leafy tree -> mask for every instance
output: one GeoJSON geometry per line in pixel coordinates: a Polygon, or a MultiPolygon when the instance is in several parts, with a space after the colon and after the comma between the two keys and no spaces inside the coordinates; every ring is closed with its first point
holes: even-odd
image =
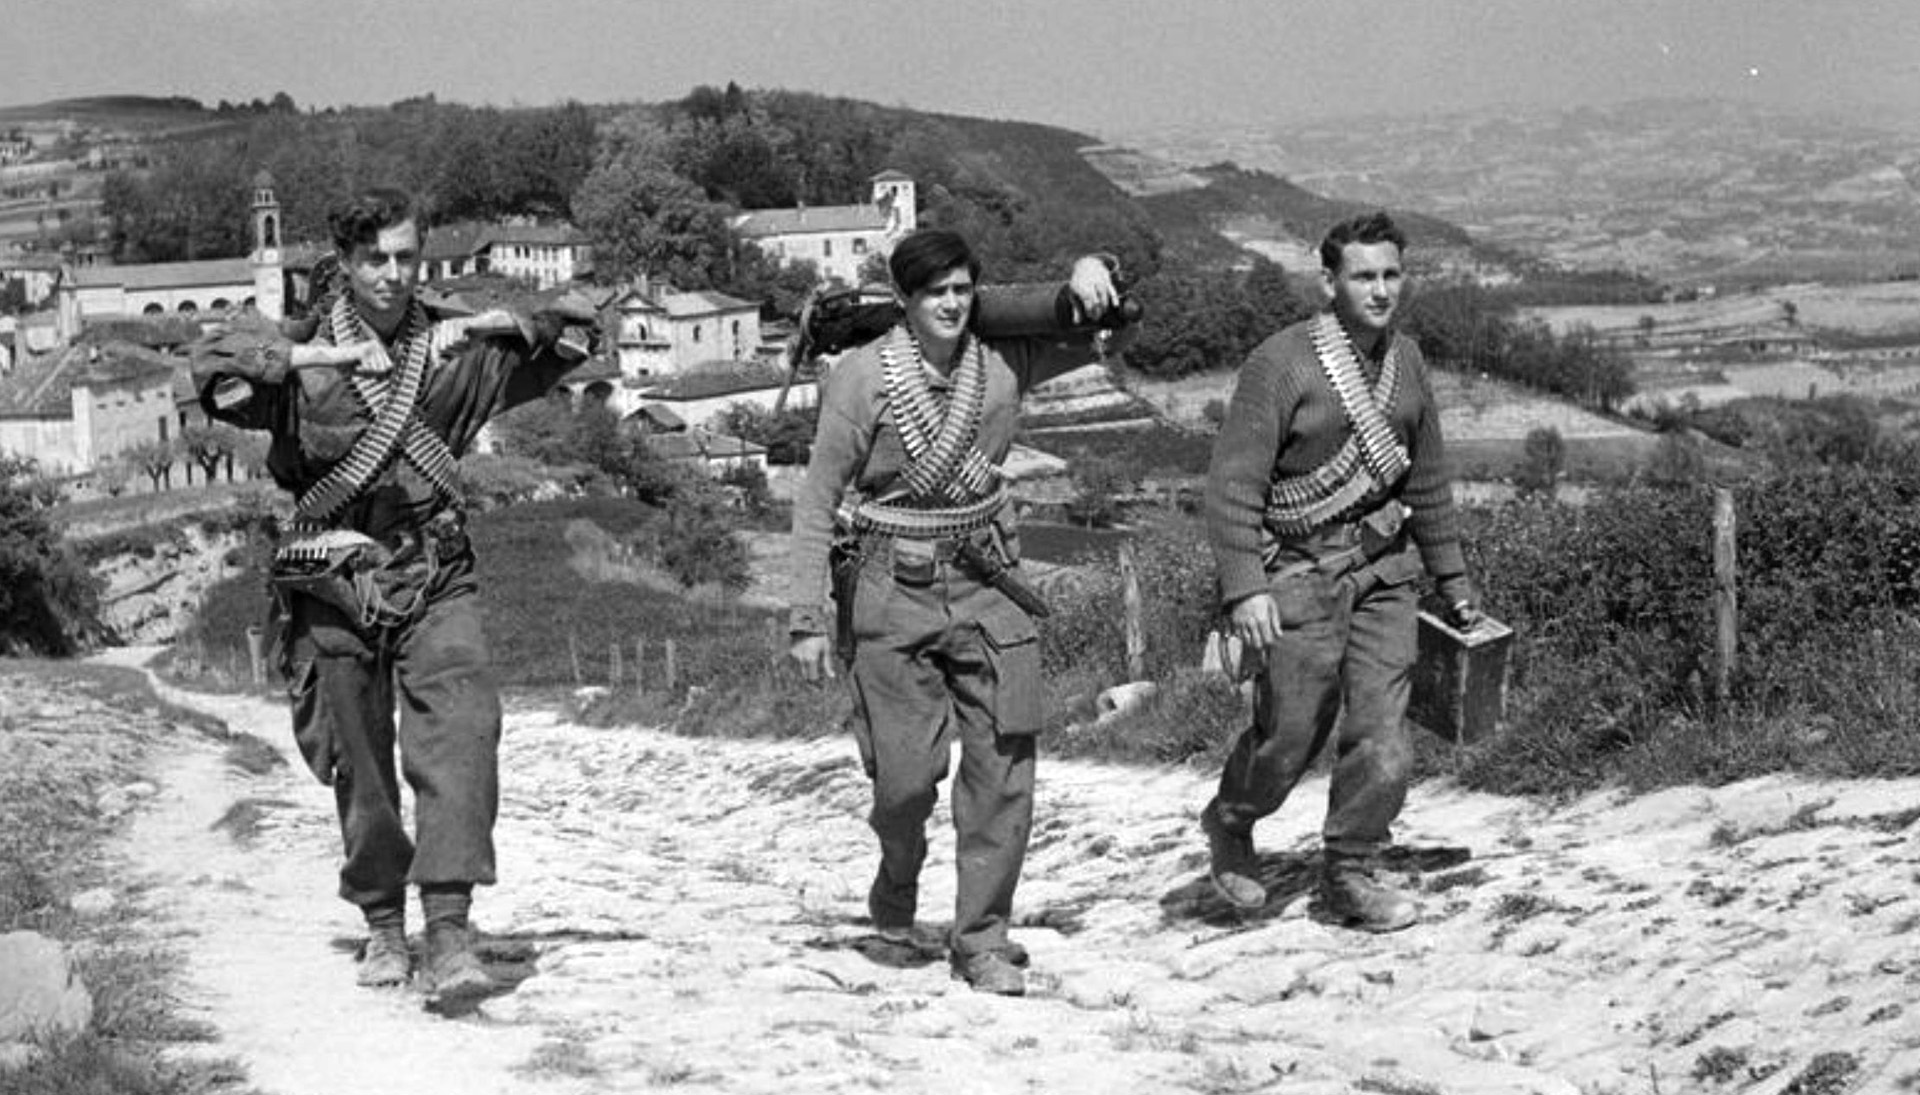
{"type": "Polygon", "coordinates": [[[741,299],[762,301],[762,318],[782,317],[797,318],[806,300],[822,282],[817,264],[807,260],[784,262],[763,252],[753,243],[738,244],[735,266],[717,287],[741,299]]]}
{"type": "Polygon", "coordinates": [[[1069,472],[1076,494],[1066,507],[1070,517],[1083,523],[1089,528],[1106,526],[1116,520],[1120,511],[1119,496],[1137,487],[1137,480],[1131,464],[1117,457],[1094,455],[1078,455],[1070,463],[1069,472]]]}
{"type": "Polygon", "coordinates": [[[689,289],[708,288],[725,279],[734,259],[726,208],[708,199],[696,184],[660,166],[659,154],[665,137],[655,127],[631,121],[610,140],[607,150],[576,191],[572,205],[574,220],[593,243],[596,271],[608,281],[649,274],[689,289]]]}
{"type": "Polygon", "coordinates": [[[153,490],[158,493],[163,483],[171,489],[171,471],[178,457],[178,452],[174,443],[155,439],[133,446],[124,451],[123,457],[131,462],[149,477],[153,490]]]}
{"type": "Polygon", "coordinates": [[[0,280],[0,313],[17,315],[26,312],[30,306],[27,297],[26,286],[23,279],[16,277],[0,280]]]}
{"type": "Polygon", "coordinates": [[[1298,281],[1279,264],[1263,256],[1256,256],[1243,279],[1243,291],[1257,318],[1252,335],[1256,343],[1289,325],[1312,316],[1318,307],[1318,290],[1298,281]]]}
{"type": "Polygon", "coordinates": [[[96,487],[110,497],[120,497],[130,486],[136,469],[124,459],[116,457],[102,462],[95,467],[93,477],[96,487]]]}
{"type": "Polygon", "coordinates": [[[179,450],[202,470],[203,483],[210,484],[215,481],[221,463],[230,459],[240,445],[240,431],[223,423],[208,423],[188,426],[181,431],[179,438],[179,450]]]}
{"type": "Polygon", "coordinates": [[[1140,284],[1136,294],[1145,310],[1145,318],[1125,355],[1130,366],[1148,375],[1175,378],[1215,369],[1237,367],[1265,329],[1261,316],[1249,302],[1240,276],[1228,271],[1165,270],[1140,284]]]}
{"type": "Polygon", "coordinates": [[[1652,486],[1667,488],[1682,488],[1696,486],[1706,479],[1706,463],[1698,439],[1684,432],[1668,432],[1660,435],[1654,451],[1648,458],[1646,469],[1646,479],[1652,486]]]}
{"type": "Polygon", "coordinates": [[[741,402],[730,405],[716,418],[720,431],[765,447],[768,451],[768,463],[776,465],[804,465],[808,462],[818,419],[818,406],[786,409],[777,413],[762,408],[756,404],[741,402]]]}
{"type": "Polygon", "coordinates": [[[564,392],[556,392],[552,397],[523,405],[496,420],[502,450],[509,455],[525,458],[550,467],[587,467],[615,479],[627,469],[634,443],[621,428],[615,411],[603,404],[587,404],[576,409],[564,392]]]}
{"type": "Polygon", "coordinates": [[[40,474],[34,460],[0,453],[0,652],[68,656],[100,636],[102,629],[98,621],[100,581],[92,576],[49,522],[44,511],[57,494],[40,474]]]}
{"type": "Polygon", "coordinates": [[[1565,467],[1566,453],[1565,442],[1557,429],[1549,426],[1536,428],[1528,432],[1523,445],[1524,461],[1516,477],[1516,485],[1522,493],[1541,493],[1551,495],[1565,467]]]}
{"type": "Polygon", "coordinates": [[[117,259],[129,262],[177,261],[245,254],[250,246],[248,213],[250,198],[244,150],[236,140],[212,139],[182,143],[156,154],[154,166],[144,177],[117,170],[103,184],[101,214],[109,221],[117,259]]]}

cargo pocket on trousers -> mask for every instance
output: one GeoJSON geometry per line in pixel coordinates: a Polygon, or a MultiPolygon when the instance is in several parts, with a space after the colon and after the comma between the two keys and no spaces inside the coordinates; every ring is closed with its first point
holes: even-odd
{"type": "Polygon", "coordinates": [[[319,694],[319,675],[317,663],[310,659],[293,661],[288,687],[294,734],[299,751],[311,771],[322,784],[333,785],[339,757],[338,741],[331,719],[319,694]]]}
{"type": "Polygon", "coordinates": [[[993,716],[996,735],[1012,737],[1032,736],[1041,732],[1043,721],[1043,695],[1038,635],[1030,616],[1009,604],[1007,613],[991,613],[980,621],[993,680],[993,716]]]}

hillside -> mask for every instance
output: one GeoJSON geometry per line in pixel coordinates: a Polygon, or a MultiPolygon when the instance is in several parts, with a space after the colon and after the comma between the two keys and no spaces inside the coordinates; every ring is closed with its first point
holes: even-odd
{"type": "Polygon", "coordinates": [[[1869,278],[1913,269],[1920,246],[1920,137],[1760,106],[1709,100],[1646,100],[1602,107],[1375,118],[1353,123],[1143,132],[1126,138],[1143,149],[1191,164],[1228,158],[1248,167],[1283,174],[1301,187],[1354,200],[1416,209],[1461,225],[1479,239],[1581,268],[1616,267],[1699,281],[1755,281],[1869,278]]]}
{"type": "MultiPolygon", "coordinates": [[[[626,116],[641,126],[694,128],[715,122],[717,136],[675,141],[672,163],[716,200],[742,208],[863,201],[873,173],[902,170],[919,180],[922,217],[961,228],[982,244],[1001,276],[1026,277],[1055,266],[1063,256],[1095,249],[1114,251],[1143,271],[1169,260],[1206,266],[1240,264],[1254,251],[1296,267],[1314,263],[1310,249],[1332,221],[1372,207],[1367,198],[1320,195],[1286,179],[1226,162],[1193,170],[1056,125],[931,113],[787,90],[741,91],[698,89],[684,100],[653,104],[602,104],[580,108],[601,122],[626,116]]],[[[346,176],[399,169],[423,181],[436,206],[482,216],[512,213],[511,194],[483,195],[474,178],[511,175],[522,167],[505,148],[517,120],[538,121],[537,110],[467,107],[430,98],[307,114],[259,103],[211,110],[190,99],[106,96],[0,109],[0,128],[31,129],[39,146],[28,162],[7,169],[21,180],[13,236],[20,239],[46,230],[39,220],[51,195],[71,203],[60,224],[90,222],[106,166],[142,166],[162,143],[221,138],[195,159],[210,166],[196,180],[273,172],[290,231],[319,222],[315,203],[353,181],[346,176]],[[492,168],[472,162],[476,140],[504,158],[492,168]],[[48,162],[57,147],[65,166],[48,162]],[[339,154],[314,158],[325,147],[339,154]]],[[[1467,253],[1472,241],[1459,226],[1404,205],[1397,208],[1423,247],[1467,253]]],[[[544,197],[548,211],[564,210],[580,178],[568,175],[569,188],[544,197]]],[[[592,150],[575,150],[583,174],[592,150]]]]}

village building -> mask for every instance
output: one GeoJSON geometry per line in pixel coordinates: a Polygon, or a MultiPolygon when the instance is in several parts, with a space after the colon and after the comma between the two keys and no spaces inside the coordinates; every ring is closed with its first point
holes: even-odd
{"type": "Polygon", "coordinates": [[[493,227],[487,234],[481,258],[483,272],[525,280],[540,290],[566,284],[585,274],[589,270],[591,253],[585,236],[570,225],[546,225],[510,223],[493,227]]]}
{"type": "Polygon", "coordinates": [[[488,225],[464,221],[431,227],[422,246],[422,262],[421,277],[424,282],[431,283],[477,276],[485,273],[483,259],[488,225]]]}
{"type": "Polygon", "coordinates": [[[32,457],[44,473],[73,476],[90,470],[101,462],[153,440],[166,441],[179,435],[174,383],[177,365],[156,351],[124,343],[72,346],[43,357],[22,359],[0,378],[0,451],[32,457]]]}
{"type": "Polygon", "coordinates": [[[55,296],[62,343],[72,344],[88,322],[133,316],[250,310],[275,321],[283,317],[287,292],[285,255],[282,248],[280,207],[274,196],[271,176],[263,171],[254,178],[252,201],[253,251],[245,258],[150,264],[69,266],[64,270],[55,296]]]}
{"type": "Polygon", "coordinates": [[[730,472],[756,470],[764,475],[768,469],[766,449],[759,444],[702,427],[693,427],[672,431],[648,431],[646,441],[648,450],[657,457],[668,462],[689,465],[709,476],[718,477],[730,472]]]}
{"type": "Polygon", "coordinates": [[[488,274],[522,280],[541,290],[563,285],[585,276],[591,270],[591,249],[585,235],[571,225],[511,221],[499,224],[460,222],[432,227],[423,246],[422,280],[432,282],[488,274]]]}
{"type": "Polygon", "coordinates": [[[763,339],[759,304],[712,291],[680,291],[643,280],[616,298],[612,304],[619,317],[614,343],[622,376],[637,383],[686,373],[711,364],[755,361],[768,351],[763,339]]]}
{"type": "Polygon", "coordinates": [[[691,427],[713,427],[717,419],[735,405],[746,405],[770,413],[778,409],[800,409],[812,406],[817,400],[817,383],[788,381],[770,370],[750,370],[741,373],[670,379],[656,386],[639,389],[628,398],[635,411],[664,412],[691,427]]]}
{"type": "Polygon", "coordinates": [[[889,254],[894,241],[917,228],[917,204],[915,181],[899,171],[885,171],[873,176],[871,201],[863,204],[756,210],[735,215],[728,224],[738,239],[757,245],[765,253],[786,262],[811,262],[825,282],[837,282],[850,286],[859,284],[861,268],[872,258],[889,254]]]}
{"type": "Polygon", "coordinates": [[[13,282],[20,284],[25,303],[29,307],[37,307],[46,302],[54,293],[62,270],[63,260],[59,255],[32,252],[0,251],[0,286],[13,282]]]}

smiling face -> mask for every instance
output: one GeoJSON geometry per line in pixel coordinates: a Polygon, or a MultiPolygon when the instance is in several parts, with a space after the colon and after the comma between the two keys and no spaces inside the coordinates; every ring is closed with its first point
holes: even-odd
{"type": "Polygon", "coordinates": [[[1375,243],[1348,243],[1341,250],[1341,259],[1338,269],[1324,272],[1334,311],[1350,335],[1363,349],[1370,348],[1389,327],[1396,313],[1405,282],[1400,247],[1392,242],[1375,243]]]}
{"type": "Polygon", "coordinates": [[[930,360],[937,365],[943,365],[964,332],[972,312],[975,292],[974,277],[965,265],[944,271],[905,298],[904,303],[907,322],[930,360]]]}
{"type": "Polygon", "coordinates": [[[421,267],[421,240],[418,226],[412,219],[379,230],[372,242],[355,243],[343,265],[362,315],[377,331],[389,335],[410,303],[421,267]]]}

